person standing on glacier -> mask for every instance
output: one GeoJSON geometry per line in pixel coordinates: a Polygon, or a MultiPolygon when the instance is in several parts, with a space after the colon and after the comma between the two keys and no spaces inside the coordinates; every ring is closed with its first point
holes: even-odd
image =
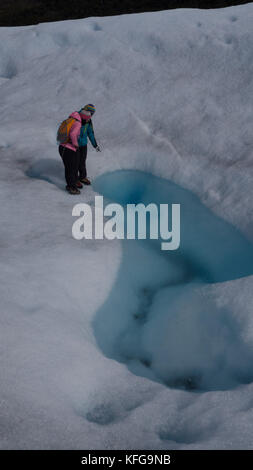
{"type": "Polygon", "coordinates": [[[97,151],[101,151],[96,141],[93,129],[93,126],[91,118],[95,112],[95,106],[91,104],[86,104],[79,112],[75,111],[69,116],[75,120],[69,132],[69,137],[67,142],[59,145],[59,152],[64,164],[65,169],[66,189],[70,194],[80,194],[80,189],[85,185],[91,185],[90,181],[87,177],[86,163],[87,155],[87,146],[88,138],[93,146],[97,151]]]}

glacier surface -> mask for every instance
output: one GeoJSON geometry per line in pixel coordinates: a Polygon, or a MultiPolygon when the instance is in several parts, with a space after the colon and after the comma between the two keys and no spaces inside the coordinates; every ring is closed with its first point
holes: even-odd
{"type": "Polygon", "coordinates": [[[59,22],[26,27],[0,28],[0,92],[1,116],[0,140],[1,250],[1,350],[0,449],[227,449],[252,448],[253,416],[253,324],[252,317],[253,295],[252,258],[253,225],[252,220],[252,131],[253,5],[249,4],[220,10],[179,10],[59,22]],[[85,202],[93,206],[96,193],[124,204],[130,200],[177,203],[179,198],[182,205],[183,242],[182,252],[165,254],[156,243],[100,240],[75,241],[71,235],[73,203],[85,202]],[[94,119],[95,132],[103,151],[100,155],[89,148],[88,172],[95,183],[74,200],[64,192],[64,172],[55,141],[57,125],[63,119],[89,101],[98,107],[94,119]]]}

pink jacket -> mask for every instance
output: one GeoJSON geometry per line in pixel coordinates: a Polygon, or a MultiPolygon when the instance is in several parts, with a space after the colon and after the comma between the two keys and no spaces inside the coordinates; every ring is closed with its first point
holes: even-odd
{"type": "Polygon", "coordinates": [[[78,148],[78,136],[79,138],[82,122],[80,115],[77,111],[75,111],[69,116],[77,120],[72,125],[69,135],[70,138],[70,142],[65,144],[62,144],[62,146],[70,149],[71,150],[76,152],[78,148]]]}

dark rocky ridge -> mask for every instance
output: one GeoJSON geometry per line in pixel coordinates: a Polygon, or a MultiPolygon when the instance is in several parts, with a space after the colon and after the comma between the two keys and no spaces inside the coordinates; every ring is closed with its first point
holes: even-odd
{"type": "Polygon", "coordinates": [[[16,26],[34,24],[45,22],[73,19],[95,16],[108,16],[121,14],[136,13],[148,11],[154,11],[179,8],[219,8],[234,5],[241,3],[250,3],[246,0],[237,1],[235,0],[143,0],[123,0],[119,2],[118,0],[23,0],[4,0],[0,6],[0,26],[16,26]]]}

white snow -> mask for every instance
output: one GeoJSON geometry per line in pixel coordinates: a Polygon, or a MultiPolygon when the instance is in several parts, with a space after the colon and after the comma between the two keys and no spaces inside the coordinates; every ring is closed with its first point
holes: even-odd
{"type": "MultiPolygon", "coordinates": [[[[252,448],[253,334],[252,311],[253,304],[251,267],[253,234],[252,211],[252,131],[253,5],[249,4],[220,10],[179,10],[42,24],[28,27],[0,28],[0,94],[1,116],[0,136],[1,252],[0,290],[1,302],[1,347],[0,448],[5,449],[85,449],[106,448],[181,449],[252,448]],[[86,187],[75,199],[64,192],[64,172],[55,141],[58,122],[88,102],[95,103],[94,129],[103,151],[100,155],[89,148],[88,171],[94,181],[94,189],[116,200],[134,194],[148,199],[152,197],[152,175],[172,181],[198,196],[199,201],[189,194],[189,202],[213,210],[212,221],[224,220],[210,227],[211,235],[219,225],[217,240],[223,239],[219,249],[205,245],[204,233],[200,234],[201,256],[213,277],[211,283],[199,279],[185,285],[185,264],[175,262],[155,247],[145,244],[102,240],[75,241],[71,236],[73,204],[81,201],[94,205],[95,190],[86,187]],[[146,171],[151,182],[149,193],[138,195],[139,178],[126,179],[121,171],[108,179],[105,173],[126,169],[146,171]],[[238,241],[244,256],[240,257],[231,241],[238,241]],[[232,225],[240,229],[245,238],[237,239],[232,225]],[[123,177],[121,189],[110,185],[123,177]],[[225,232],[229,239],[226,247],[225,232]]],[[[191,238],[187,247],[197,264],[198,251],[191,238]]],[[[153,198],[165,197],[159,186],[167,183],[158,179],[153,198]]]]}

